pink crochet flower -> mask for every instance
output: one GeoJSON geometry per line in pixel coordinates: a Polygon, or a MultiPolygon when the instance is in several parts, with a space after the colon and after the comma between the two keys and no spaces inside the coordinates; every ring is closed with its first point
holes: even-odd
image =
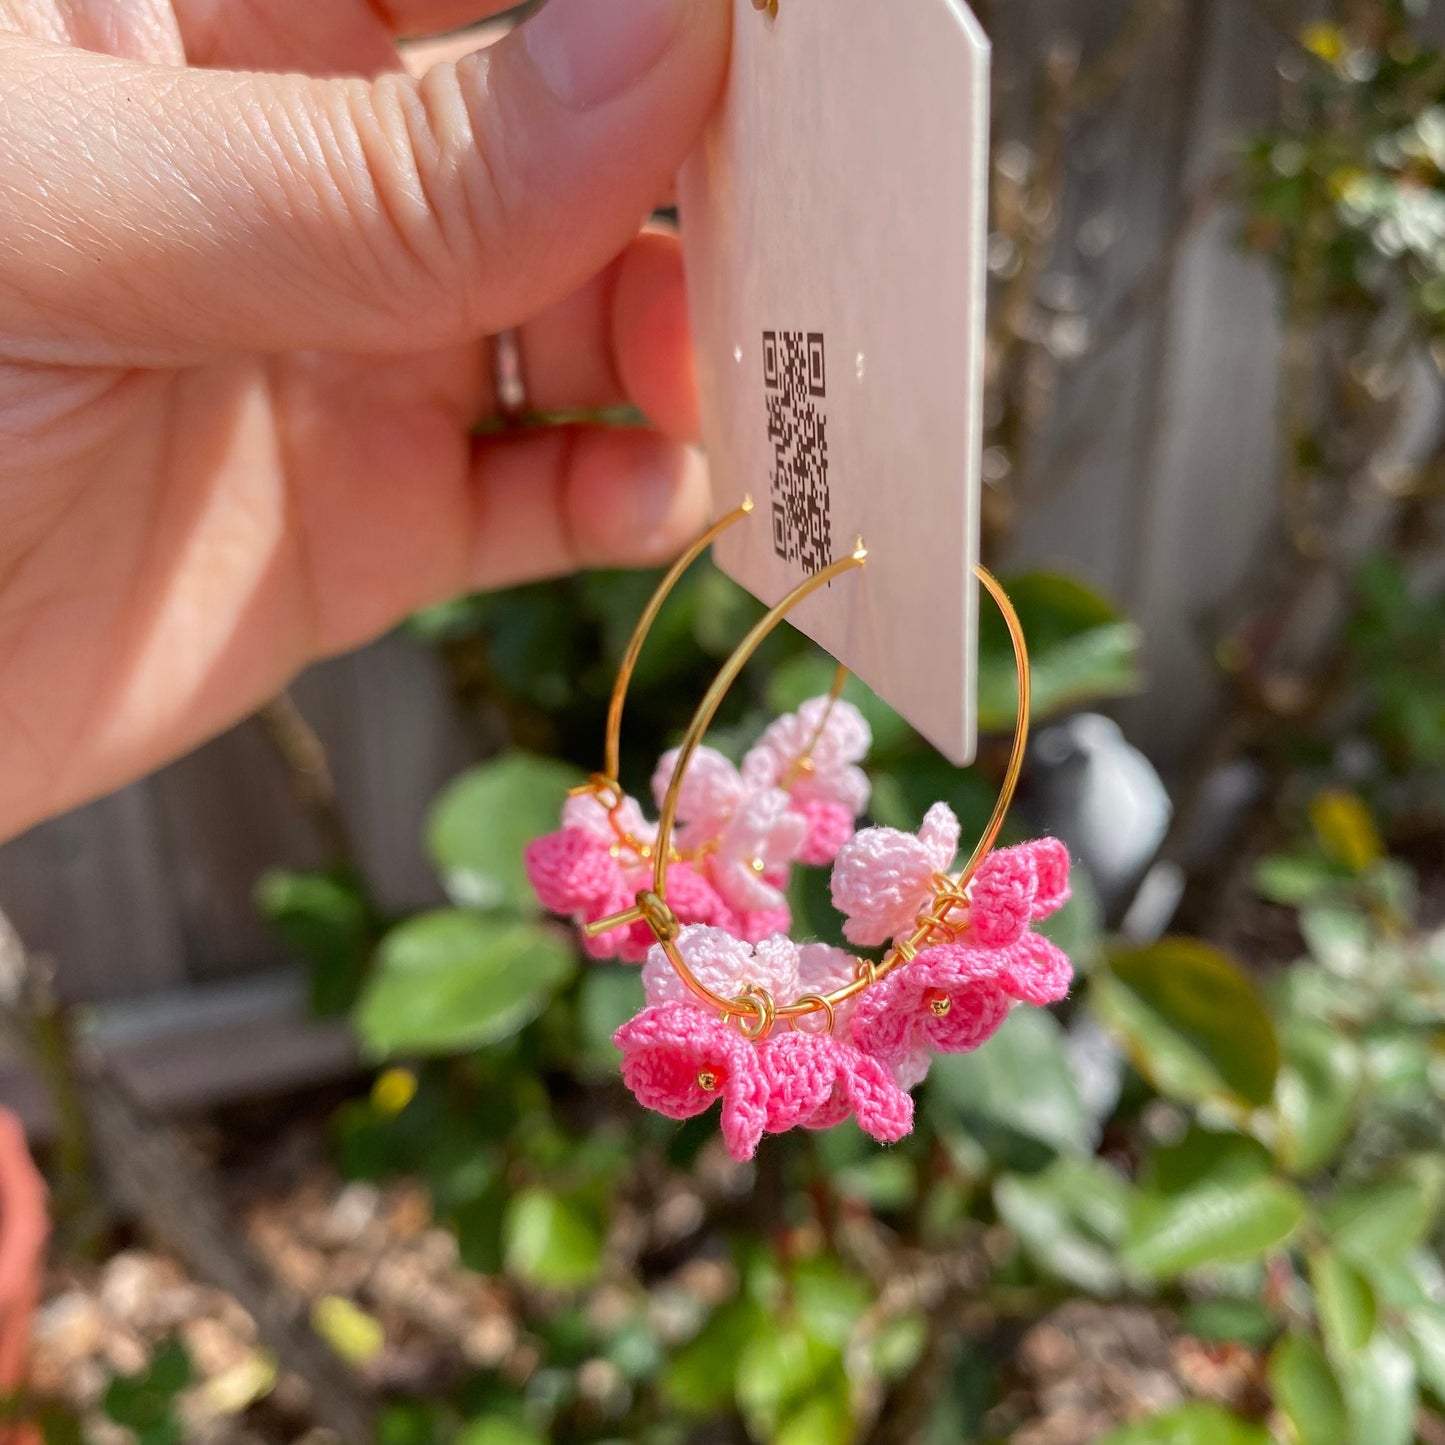
{"type": "Polygon", "coordinates": [[[849,807],[841,803],[820,800],[799,802],[795,797],[792,803],[793,811],[804,818],[807,830],[797,861],[809,866],[822,866],[833,862],[842,848],[855,833],[856,816],[849,807]]]}
{"type": "Polygon", "coordinates": [[[844,934],[851,942],[865,947],[879,945],[908,932],[933,896],[933,875],[949,869],[959,846],[960,824],[947,804],[937,803],[929,810],[917,836],[884,827],[861,831],[840,851],[832,873],[831,890],[834,905],[845,915],[844,934]]]}
{"type": "Polygon", "coordinates": [[[575,914],[585,911],[602,898],[612,898],[624,887],[623,870],[605,843],[580,827],[565,828],[532,841],[524,850],[524,865],[529,879],[545,909],[560,914],[575,914]]]}
{"type": "Polygon", "coordinates": [[[1022,938],[1030,922],[1053,914],[1069,897],[1068,873],[1069,863],[1067,849],[1057,839],[1043,839],[996,851],[984,858],[969,888],[968,922],[970,935],[986,946],[996,948],[1008,946],[1022,938]]]}
{"type": "Polygon", "coordinates": [[[865,992],[852,1020],[852,1036],[859,1047],[889,1063],[901,1063],[924,1048],[943,1053],[968,1053],[987,1041],[1004,1021],[1014,1000],[1042,1006],[1066,997],[1073,972],[1067,958],[1052,943],[1032,933],[1000,950],[956,942],[927,949],[865,992]]]}
{"type": "Polygon", "coordinates": [[[722,1133],[730,1155],[740,1161],[752,1158],[766,1126],[768,1088],[756,1046],[706,1013],[683,1003],[668,1003],[649,1007],[618,1030],[614,1041],[623,1054],[622,1079],[642,1105],[675,1120],[689,1119],[705,1111],[718,1099],[722,1100],[722,1133]]]}
{"type": "Polygon", "coordinates": [[[775,1035],[759,1048],[760,1062],[767,1085],[766,1129],[779,1134],[800,1125],[815,1129],[830,1128],[854,1114],[861,1128],[882,1142],[896,1142],[913,1130],[913,1100],[894,1081],[880,1062],[834,1036],[802,1031],[786,1031],[775,1035]]]}

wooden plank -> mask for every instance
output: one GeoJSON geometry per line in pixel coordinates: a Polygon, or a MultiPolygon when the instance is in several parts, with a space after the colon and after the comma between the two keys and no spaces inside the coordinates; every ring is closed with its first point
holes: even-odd
{"type": "MultiPolygon", "coordinates": [[[[1208,614],[1244,584],[1260,550],[1273,534],[1278,510],[1279,440],[1276,414],[1280,356],[1277,297],[1264,263],[1242,253],[1237,243],[1238,217],[1220,207],[1184,246],[1169,295],[1154,446],[1144,455],[1152,480],[1135,526],[1134,566],[1122,599],[1132,615],[1146,623],[1146,661],[1151,691],[1122,709],[1124,725],[1168,768],[1182,768],[1214,711],[1220,685],[1210,652],[1208,614]]],[[[1249,4],[1222,0],[1208,7],[1201,48],[1201,83],[1191,124],[1183,182],[1187,188],[1216,171],[1239,135],[1270,120],[1277,95],[1278,38],[1249,4]]]]}
{"type": "MultiPolygon", "coordinates": [[[[343,1079],[358,1068],[355,1040],[343,1022],[316,1020],[309,1015],[306,977],[298,970],[286,969],[210,985],[189,984],[135,1000],[114,1002],[97,1008],[85,1022],[85,1032],[140,1102],[160,1113],[179,1116],[227,1103],[343,1079]]],[[[37,1137],[47,1137],[55,1125],[48,1098],[22,1061],[0,1051],[0,1102],[16,1110],[37,1137]]]]}
{"type": "MultiPolygon", "coordinates": [[[[1046,288],[1079,309],[1076,318],[1059,317],[1061,354],[1049,414],[1015,485],[1021,524],[1011,565],[1042,565],[1070,572],[1118,599],[1130,581],[1135,541],[1129,519],[1139,513],[1152,484],[1146,448],[1154,423],[1164,326],[1163,307],[1146,308],[1121,335],[1106,335],[1112,320],[1166,251],[1187,203],[1180,176],[1197,76],[1200,11],[1190,6],[1158,26],[1116,95],[1084,120],[1071,147],[1062,204],[1061,239],[1046,288]],[[1074,343],[1088,348],[1075,360],[1068,355],[1070,320],[1076,324],[1074,343]]],[[[1126,7],[1115,7],[1111,37],[1124,21],[1126,7]]]]}
{"type": "Polygon", "coordinates": [[[425,855],[422,838],[427,811],[439,790],[475,758],[448,685],[442,662],[432,650],[403,635],[394,635],[361,652],[323,664],[302,678],[293,692],[298,704],[326,745],[356,859],[382,907],[400,912],[441,901],[440,887],[425,855]]]}
{"type": "Polygon", "coordinates": [[[185,950],[150,783],[141,783],[35,828],[0,849],[0,906],[33,951],[56,961],[60,993],[67,999],[108,999],[126,997],[181,983],[186,974],[185,950]]]}
{"type": "Polygon", "coordinates": [[[152,783],[169,883],[167,897],[183,939],[188,977],[199,979],[217,978],[276,963],[277,940],[256,911],[253,900],[257,880],[270,867],[308,868],[324,861],[319,844],[286,779],[279,759],[255,722],[247,722],[159,773],[152,783]]]}

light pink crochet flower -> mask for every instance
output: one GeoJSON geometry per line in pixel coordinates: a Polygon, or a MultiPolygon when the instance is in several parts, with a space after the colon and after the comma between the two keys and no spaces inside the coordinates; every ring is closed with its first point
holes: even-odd
{"type": "Polygon", "coordinates": [[[783,716],[770,725],[756,746],[745,756],[741,773],[751,785],[785,788],[794,810],[807,819],[808,829],[798,860],[809,865],[829,864],[852,834],[856,820],[867,808],[872,788],[865,773],[857,766],[866,756],[872,740],[867,722],[853,704],[824,697],[808,700],[796,713],[783,716]]]}
{"type": "Polygon", "coordinates": [[[675,1120],[689,1119],[705,1111],[718,1099],[722,1102],[721,1130],[730,1155],[739,1161],[752,1158],[766,1126],[768,1089],[756,1046],[709,1015],[684,1003],[670,1003],[649,1007],[617,1031],[614,1042],[623,1053],[622,1077],[642,1105],[675,1120]]]}
{"type": "Polygon", "coordinates": [[[781,908],[785,901],[782,886],[807,834],[807,821],[792,811],[786,794],[775,788],[747,795],[719,833],[716,850],[707,858],[710,875],[719,893],[733,910],[754,912],[781,908]]]}
{"type": "Polygon", "coordinates": [[[656,824],[646,817],[639,802],[628,795],[623,798],[614,819],[607,801],[595,793],[587,792],[566,798],[562,812],[562,828],[579,828],[610,848],[618,842],[619,832],[649,847],[656,839],[656,824]]]}
{"type": "MultiPolygon", "coordinates": [[[[751,789],[732,762],[713,748],[703,745],[696,750],[683,777],[679,792],[677,811],[678,830],[677,847],[692,850],[716,838],[751,789]]],[[[679,750],[673,748],[662,756],[652,778],[652,790],[656,806],[661,810],[676,767],[679,750]]]]}
{"type": "MultiPolygon", "coordinates": [[[[791,866],[809,838],[810,818],[794,811],[788,795],[777,788],[746,780],[720,752],[701,746],[690,761],[679,791],[677,844],[684,850],[703,853],[702,869],[736,916],[740,935],[754,940],[792,922],[783,898],[791,866]],[[770,918],[756,921],[748,916],[766,913],[770,918]]],[[[662,806],[676,766],[676,749],[663,756],[651,783],[658,805],[662,806]]],[[[836,820],[820,825],[836,827],[836,820]]]]}
{"type": "MultiPolygon", "coordinates": [[[[737,999],[749,986],[766,990],[776,1002],[791,1001],[799,992],[799,947],[784,936],[775,935],[753,946],[717,928],[685,927],[677,938],[677,950],[700,983],[725,1000],[737,999]]],[[[642,978],[648,1001],[653,1005],[674,1002],[699,1005],[675,971],[662,946],[654,944],[643,967],[642,978]]]]}
{"type": "Polygon", "coordinates": [[[769,1132],[784,1132],[800,1125],[815,1129],[830,1128],[854,1114],[861,1128],[882,1142],[896,1142],[913,1130],[913,1099],[897,1085],[880,1062],[835,1036],[799,1031],[778,1032],[758,1049],[767,1086],[766,1127],[769,1132]]]}
{"type": "Polygon", "coordinates": [[[840,851],[832,873],[831,890],[834,905],[845,915],[844,934],[852,943],[867,947],[882,944],[911,931],[917,917],[933,897],[933,874],[947,871],[957,852],[961,825],[948,805],[939,802],[930,809],[917,836],[884,827],[861,831],[840,851]]]}

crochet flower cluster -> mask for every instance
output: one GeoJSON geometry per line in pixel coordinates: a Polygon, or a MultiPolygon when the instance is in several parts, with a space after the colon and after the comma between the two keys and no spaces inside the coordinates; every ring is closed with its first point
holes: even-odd
{"type": "MultiPolygon", "coordinates": [[[[832,1126],[850,1117],[881,1142],[896,1142],[912,1130],[912,1089],[926,1076],[934,1054],[971,1052],[995,1033],[1015,1003],[1045,1006],[1065,998],[1073,976],[1069,960],[1033,927],[1069,898],[1067,851],[1052,838],[995,851],[984,859],[964,891],[950,875],[961,836],[957,817],[941,802],[930,809],[917,835],[881,827],[854,831],[870,790],[859,765],[869,747],[868,725],[850,704],[821,697],[772,725],[738,770],[718,753],[700,749],[682,782],[676,855],[668,861],[666,903],[683,926],[672,945],[697,984],[735,1006],[720,1012],[686,984],[647,922],[612,929],[587,943],[594,955],[642,962],[646,1007],[617,1033],[625,1082],[643,1105],[674,1119],[688,1119],[720,1102],[723,1139],[735,1159],[751,1158],[764,1134],[832,1126]],[[797,944],[785,935],[790,920],[783,893],[793,864],[833,862],[831,889],[848,941],[861,947],[889,946],[880,965],[823,944],[797,944]],[[806,1017],[777,1017],[794,1004],[811,1008],[806,1017]],[[826,1008],[820,1000],[852,990],[826,1008]]],[[[568,801],[561,829],[528,848],[527,869],[545,906],[587,924],[627,910],[652,883],[656,831],[635,802],[601,786],[568,801]]],[[[664,757],[653,783],[660,804],[676,761],[664,757]]]]}
{"type": "MultiPolygon", "coordinates": [[[[773,722],[738,768],[711,747],[698,748],[681,783],[677,817],[680,825],[666,870],[666,902],[682,923],[710,925],[746,942],[758,942],[791,927],[786,892],[793,864],[829,864],[850,837],[870,798],[870,785],[859,765],[872,743],[869,727],[856,706],[824,696],[773,722]]],[[[646,817],[640,804],[601,778],[564,806],[561,829],[529,844],[524,857],[528,874],[543,906],[584,926],[630,909],[639,891],[652,888],[657,825],[646,817]]],[[[590,956],[641,963],[655,940],[646,922],[583,937],[590,956]]],[[[673,752],[662,757],[652,782],[659,809],[672,777],[677,757],[673,752]]]]}

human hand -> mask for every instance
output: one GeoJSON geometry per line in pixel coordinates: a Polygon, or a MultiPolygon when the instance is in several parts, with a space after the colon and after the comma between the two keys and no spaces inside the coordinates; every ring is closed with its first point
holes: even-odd
{"type": "Polygon", "coordinates": [[[0,837],[119,785],[216,733],[271,696],[309,660],[363,643],[415,609],[448,596],[590,565],[657,561],[703,524],[707,502],[703,464],[684,445],[696,427],[680,261],[672,239],[640,232],[716,99],[728,56],[728,0],[558,0],[496,46],[413,81],[399,72],[394,35],[439,33],[505,7],[484,0],[0,0],[0,837]],[[577,427],[471,436],[496,406],[487,334],[517,325],[530,404],[551,411],[635,402],[657,431],[577,427]]]}

